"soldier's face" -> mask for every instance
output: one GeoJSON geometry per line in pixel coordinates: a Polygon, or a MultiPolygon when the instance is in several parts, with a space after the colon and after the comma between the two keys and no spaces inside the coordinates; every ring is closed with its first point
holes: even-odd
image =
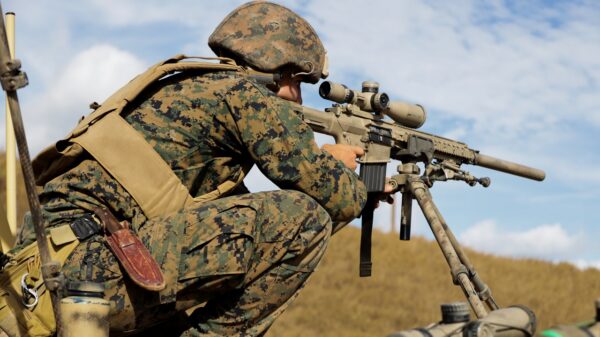
{"type": "Polygon", "coordinates": [[[302,104],[301,86],[301,82],[297,79],[292,78],[287,76],[284,76],[279,83],[279,91],[277,92],[277,96],[284,99],[295,102],[299,104],[302,104]]]}

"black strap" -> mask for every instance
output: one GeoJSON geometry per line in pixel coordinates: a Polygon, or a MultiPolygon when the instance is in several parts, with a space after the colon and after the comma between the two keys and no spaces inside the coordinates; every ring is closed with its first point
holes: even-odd
{"type": "Polygon", "coordinates": [[[91,214],[86,214],[73,221],[70,225],[71,228],[76,237],[81,241],[83,241],[92,236],[101,232],[102,228],[100,224],[94,220],[91,214]]]}
{"type": "Polygon", "coordinates": [[[378,201],[378,193],[368,193],[367,201],[365,206],[362,211],[361,218],[361,231],[360,250],[360,254],[359,277],[367,277],[371,276],[372,267],[371,256],[373,218],[375,207],[378,201]]]}
{"type": "Polygon", "coordinates": [[[582,326],[578,328],[589,337],[594,337],[594,334],[588,329],[589,328],[585,326],[582,326]]]}
{"type": "Polygon", "coordinates": [[[430,331],[424,328],[416,328],[415,330],[419,332],[425,337],[433,337],[433,335],[429,332],[430,331]]]}
{"type": "Polygon", "coordinates": [[[11,258],[6,254],[4,252],[0,252],[0,271],[3,270],[4,266],[9,262],[11,258]]]}

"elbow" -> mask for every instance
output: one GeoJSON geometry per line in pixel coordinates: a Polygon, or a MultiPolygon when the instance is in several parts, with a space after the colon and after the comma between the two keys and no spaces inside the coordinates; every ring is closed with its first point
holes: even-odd
{"type": "Polygon", "coordinates": [[[340,210],[340,212],[333,218],[334,222],[349,222],[359,217],[363,208],[355,206],[353,207],[348,207],[340,210]]]}
{"type": "Polygon", "coordinates": [[[346,200],[338,204],[339,207],[335,215],[332,220],[339,222],[348,222],[360,216],[363,208],[366,204],[367,196],[366,188],[362,182],[359,182],[360,185],[356,187],[349,197],[343,199],[346,200]]]}

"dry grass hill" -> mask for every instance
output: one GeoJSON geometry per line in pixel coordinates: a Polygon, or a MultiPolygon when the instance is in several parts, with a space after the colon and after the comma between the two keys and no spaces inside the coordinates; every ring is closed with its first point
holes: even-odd
{"type": "MultiPolygon", "coordinates": [[[[267,336],[343,336],[347,337],[384,336],[394,331],[420,326],[440,320],[440,303],[465,300],[460,289],[452,284],[448,267],[436,243],[422,238],[414,238],[408,242],[399,242],[397,234],[373,233],[373,276],[369,278],[358,278],[358,256],[360,231],[355,228],[347,228],[334,236],[324,260],[296,301],[275,324],[267,336]]],[[[468,250],[466,251],[484,281],[488,283],[500,305],[523,304],[533,309],[538,317],[538,330],[562,323],[570,323],[592,319],[595,315],[594,299],[600,296],[600,271],[593,269],[582,271],[569,264],[554,264],[533,260],[518,260],[487,255],[468,250]]]]}
{"type": "MultiPolygon", "coordinates": [[[[461,290],[452,284],[448,268],[436,243],[417,237],[408,242],[399,242],[397,234],[373,233],[373,276],[369,278],[358,278],[358,258],[360,230],[350,226],[334,236],[323,261],[298,298],[268,332],[267,337],[326,336],[362,337],[369,336],[385,336],[393,331],[420,326],[440,320],[439,307],[441,303],[464,300],[461,290]]],[[[582,271],[569,264],[555,264],[533,260],[518,260],[488,255],[466,250],[484,281],[488,283],[500,305],[523,304],[534,310],[538,318],[538,331],[556,324],[583,321],[594,317],[594,299],[600,296],[600,270],[591,269],[582,271]]],[[[0,227],[6,228],[5,205],[4,156],[0,154],[0,227]]],[[[22,188],[19,192],[20,214],[24,212],[27,203],[25,194],[22,188]]]]}

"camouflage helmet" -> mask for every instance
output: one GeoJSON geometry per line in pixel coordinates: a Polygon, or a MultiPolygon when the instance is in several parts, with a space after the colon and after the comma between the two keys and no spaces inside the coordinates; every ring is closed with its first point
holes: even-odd
{"type": "Polygon", "coordinates": [[[314,83],[327,76],[327,65],[326,52],[319,37],[308,22],[287,8],[277,4],[261,1],[256,1],[245,4],[235,9],[222,21],[209,38],[208,46],[219,56],[230,57],[261,72],[272,73],[287,69],[302,77],[305,82],[314,83]]]}

